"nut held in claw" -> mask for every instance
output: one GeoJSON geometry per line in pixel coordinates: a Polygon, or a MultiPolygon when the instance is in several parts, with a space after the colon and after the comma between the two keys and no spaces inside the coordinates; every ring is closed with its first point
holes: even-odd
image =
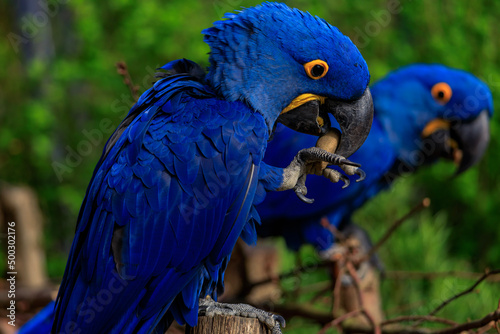
{"type": "MultiPolygon", "coordinates": [[[[331,128],[328,132],[321,136],[319,138],[316,144],[316,147],[323,149],[328,152],[335,153],[339,143],[341,134],[339,130],[335,128],[331,128]]],[[[309,166],[309,174],[314,174],[320,176],[323,174],[323,170],[327,167],[328,163],[326,162],[315,162],[309,166]]]]}

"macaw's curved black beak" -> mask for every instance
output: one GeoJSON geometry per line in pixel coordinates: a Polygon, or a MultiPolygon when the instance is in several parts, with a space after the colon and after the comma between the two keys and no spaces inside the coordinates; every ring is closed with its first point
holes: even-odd
{"type": "Polygon", "coordinates": [[[294,99],[290,105],[282,111],[277,121],[294,130],[300,132],[313,135],[320,136],[328,132],[331,127],[329,114],[333,115],[337,121],[340,127],[341,133],[340,143],[335,153],[344,157],[348,157],[354,153],[363,143],[369,134],[373,118],[373,102],[369,88],[366,88],[365,92],[359,99],[351,101],[345,101],[332,99],[310,94],[304,94],[294,99]]]}
{"type": "Polygon", "coordinates": [[[485,152],[489,143],[490,136],[489,125],[489,114],[487,110],[483,110],[475,119],[468,121],[448,121],[441,119],[437,119],[429,122],[422,133],[424,147],[430,145],[433,149],[423,149],[427,152],[426,161],[433,161],[439,158],[443,158],[453,160],[457,166],[456,175],[460,174],[475,164],[481,159],[485,152]]]}
{"type": "Polygon", "coordinates": [[[477,118],[470,122],[466,123],[462,122],[463,123],[452,124],[451,131],[451,138],[456,140],[463,153],[463,155],[459,163],[456,173],[457,175],[461,173],[477,163],[483,156],[488,146],[490,138],[489,121],[489,115],[487,110],[483,110],[477,118]]]}

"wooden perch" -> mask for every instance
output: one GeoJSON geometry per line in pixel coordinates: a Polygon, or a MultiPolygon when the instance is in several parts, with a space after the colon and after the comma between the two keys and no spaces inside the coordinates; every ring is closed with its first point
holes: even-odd
{"type": "Polygon", "coordinates": [[[271,330],[265,325],[255,318],[245,318],[237,316],[220,316],[218,315],[213,317],[201,316],[198,319],[198,324],[195,328],[187,326],[185,333],[188,334],[215,334],[213,333],[222,334],[271,334],[271,330]]]}

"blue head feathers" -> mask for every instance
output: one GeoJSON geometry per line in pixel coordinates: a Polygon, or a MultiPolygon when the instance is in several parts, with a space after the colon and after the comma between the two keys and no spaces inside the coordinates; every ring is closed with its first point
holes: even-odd
{"type": "Polygon", "coordinates": [[[313,94],[339,100],[351,100],[359,98],[364,92],[370,79],[366,63],[353,43],[337,29],[322,19],[296,9],[292,9],[281,3],[266,3],[247,9],[238,14],[226,14],[226,20],[216,22],[212,28],[204,30],[205,40],[211,48],[209,72],[206,79],[229,101],[243,100],[254,109],[263,114],[270,128],[274,123],[280,112],[291,103],[293,99],[302,94],[313,94]],[[328,64],[330,70],[319,80],[314,80],[307,76],[303,65],[314,60],[322,60],[328,64]]]}
{"type": "Polygon", "coordinates": [[[459,171],[463,171],[478,160],[486,148],[489,139],[488,120],[492,115],[493,111],[492,95],[486,84],[470,73],[440,65],[416,64],[405,67],[393,72],[372,86],[376,118],[381,122],[393,144],[400,160],[417,167],[430,157],[424,159],[422,152],[429,151],[427,155],[432,158],[443,157],[448,150],[448,158],[455,160],[460,166],[459,171]],[[429,148],[422,147],[431,143],[435,146],[429,148]],[[424,140],[431,136],[435,136],[432,141],[424,140]],[[454,148],[459,148],[464,152],[458,153],[454,148]]]}

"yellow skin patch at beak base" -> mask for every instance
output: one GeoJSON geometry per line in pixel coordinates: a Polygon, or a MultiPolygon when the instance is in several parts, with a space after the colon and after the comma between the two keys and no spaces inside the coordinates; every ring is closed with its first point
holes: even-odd
{"type": "Polygon", "coordinates": [[[317,100],[322,104],[325,102],[326,98],[318,95],[307,93],[306,94],[302,94],[295,98],[287,107],[283,109],[280,115],[285,113],[300,106],[305,103],[310,101],[317,100]]]}
{"type": "Polygon", "coordinates": [[[445,120],[441,119],[438,118],[431,121],[426,125],[421,133],[421,138],[425,138],[429,136],[433,133],[439,130],[443,129],[448,130],[451,126],[449,122],[445,120]]]}
{"type": "MultiPolygon", "coordinates": [[[[451,125],[448,121],[441,119],[434,119],[427,124],[424,128],[421,134],[421,138],[426,138],[436,131],[444,129],[445,130],[450,130],[451,125]]],[[[459,166],[463,157],[463,151],[459,147],[458,143],[453,139],[449,139],[448,144],[452,151],[452,159],[455,164],[459,166]]]]}

